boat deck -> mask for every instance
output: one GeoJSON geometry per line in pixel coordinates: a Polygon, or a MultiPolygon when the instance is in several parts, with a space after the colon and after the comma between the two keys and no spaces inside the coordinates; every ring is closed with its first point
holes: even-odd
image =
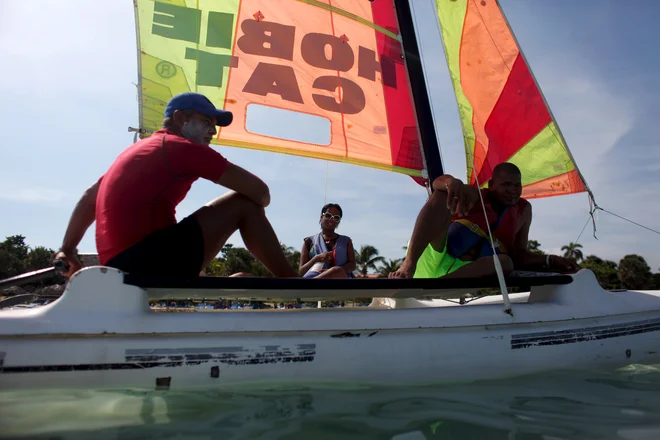
{"type": "MultiPolygon", "coordinates": [[[[399,298],[425,297],[430,298],[459,298],[464,295],[482,289],[500,287],[496,277],[473,279],[390,279],[386,278],[372,279],[339,279],[321,280],[297,278],[223,277],[202,277],[190,279],[158,277],[124,274],[124,284],[136,286],[146,290],[151,299],[198,299],[213,298],[272,301],[276,300],[287,301],[297,300],[350,299],[362,297],[399,298]]],[[[548,274],[527,276],[511,276],[506,278],[507,288],[517,287],[529,290],[533,286],[570,284],[573,279],[570,275],[548,274]]]]}

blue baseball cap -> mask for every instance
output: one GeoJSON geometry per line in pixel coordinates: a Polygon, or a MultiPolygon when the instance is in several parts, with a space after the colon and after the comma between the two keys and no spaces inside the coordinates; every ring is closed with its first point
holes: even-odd
{"type": "Polygon", "coordinates": [[[166,107],[164,117],[172,117],[175,110],[193,110],[208,116],[214,116],[216,119],[216,125],[221,126],[229,126],[233,119],[233,114],[228,111],[217,109],[207,97],[201,94],[192,92],[184,92],[171,98],[166,107]]]}

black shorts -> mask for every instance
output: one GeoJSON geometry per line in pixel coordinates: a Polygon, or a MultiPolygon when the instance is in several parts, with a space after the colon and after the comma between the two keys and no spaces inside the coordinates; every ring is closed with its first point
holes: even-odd
{"type": "Polygon", "coordinates": [[[204,243],[202,231],[196,219],[192,215],[185,218],[178,223],[154,232],[135,245],[122,252],[107,262],[106,266],[113,267],[128,273],[134,274],[192,278],[198,277],[202,267],[204,255],[204,243]]]}

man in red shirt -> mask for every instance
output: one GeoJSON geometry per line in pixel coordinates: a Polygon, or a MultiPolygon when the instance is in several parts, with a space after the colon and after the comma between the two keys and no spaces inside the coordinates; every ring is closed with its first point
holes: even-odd
{"type": "Polygon", "coordinates": [[[270,202],[269,188],[263,181],[244,169],[230,162],[208,145],[216,134],[216,125],[227,126],[232,122],[233,113],[217,109],[205,96],[195,93],[183,93],[172,98],[167,105],[162,129],[147,138],[137,142],[122,152],[102,177],[84,193],[72,213],[61,248],[56,257],[68,263],[69,268],[65,275],[70,276],[82,267],[75,255],[75,250],[90,225],[96,220],[96,244],[101,264],[132,273],[186,277],[196,277],[215,257],[232,234],[238,229],[248,249],[274,275],[280,277],[295,277],[300,276],[288,263],[275,233],[263,210],[270,202]],[[206,179],[233,190],[210,202],[177,224],[174,210],[198,178],[206,179]]]}

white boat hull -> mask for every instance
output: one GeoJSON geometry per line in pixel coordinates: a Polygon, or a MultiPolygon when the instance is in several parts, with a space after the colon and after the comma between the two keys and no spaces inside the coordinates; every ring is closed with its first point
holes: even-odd
{"type": "Polygon", "coordinates": [[[243,382],[278,381],[355,381],[388,384],[415,384],[496,379],[562,369],[610,369],[634,363],[660,362],[660,292],[610,292],[600,289],[591,271],[580,271],[571,284],[533,287],[525,303],[513,303],[513,316],[505,313],[501,304],[491,303],[450,307],[322,309],[204,313],[158,313],[148,308],[148,290],[124,284],[120,271],[98,267],[86,269],[74,277],[60,300],[36,309],[0,311],[0,389],[55,388],[104,388],[127,387],[161,389],[222,387],[243,382]]]}

